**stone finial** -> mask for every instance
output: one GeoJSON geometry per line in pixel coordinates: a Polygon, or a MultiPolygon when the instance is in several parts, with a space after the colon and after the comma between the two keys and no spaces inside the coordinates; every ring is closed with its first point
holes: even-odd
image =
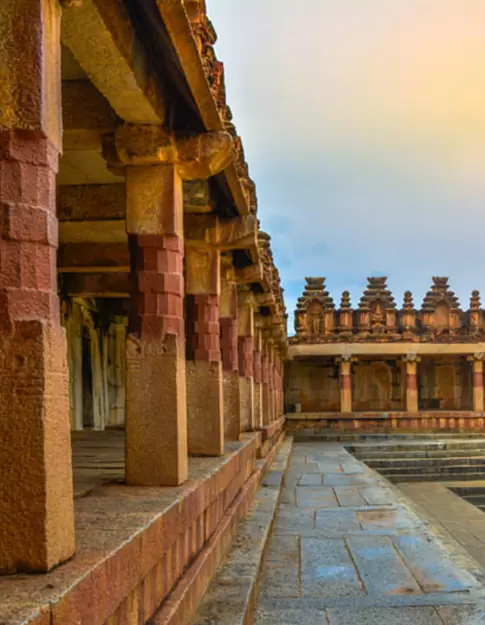
{"type": "Polygon", "coordinates": [[[411,291],[406,291],[404,294],[403,309],[406,310],[414,310],[414,305],[413,296],[411,291]]]}
{"type": "Polygon", "coordinates": [[[301,310],[305,310],[310,302],[317,301],[321,303],[324,309],[335,309],[335,304],[333,299],[329,294],[325,287],[325,277],[305,277],[306,283],[302,296],[298,300],[297,309],[301,310]]]}
{"type": "Polygon", "coordinates": [[[391,292],[387,287],[387,277],[369,277],[367,287],[362,296],[359,304],[359,308],[365,310],[370,308],[375,301],[380,300],[386,309],[395,309],[396,307],[394,299],[391,292]]]}
{"type": "Polygon", "coordinates": [[[452,309],[456,310],[460,309],[460,303],[454,292],[449,289],[448,277],[433,277],[432,279],[433,283],[430,290],[427,293],[423,301],[422,310],[432,312],[441,301],[443,301],[452,309]]]}
{"type": "Polygon", "coordinates": [[[470,309],[473,310],[480,310],[481,306],[481,303],[480,294],[478,290],[474,290],[471,295],[470,302],[470,309]]]}
{"type": "Polygon", "coordinates": [[[340,306],[340,310],[350,310],[351,308],[351,302],[350,295],[349,291],[344,291],[342,294],[340,306]]]}

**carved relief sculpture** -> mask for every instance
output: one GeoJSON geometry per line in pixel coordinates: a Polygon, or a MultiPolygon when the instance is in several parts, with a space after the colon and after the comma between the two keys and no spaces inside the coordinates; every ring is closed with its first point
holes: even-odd
{"type": "Polygon", "coordinates": [[[449,288],[447,277],[432,277],[433,284],[425,296],[420,310],[415,309],[412,293],[405,291],[402,310],[397,311],[392,293],[387,287],[387,279],[383,277],[370,277],[365,291],[362,296],[357,310],[352,310],[349,291],[343,291],[337,321],[333,300],[326,289],[324,278],[307,278],[303,294],[298,300],[295,316],[295,324],[296,336],[290,338],[290,343],[359,342],[394,342],[398,341],[417,342],[475,342],[478,336],[485,335],[484,321],[479,292],[474,290],[471,296],[469,312],[462,311],[456,294],[449,288]]]}

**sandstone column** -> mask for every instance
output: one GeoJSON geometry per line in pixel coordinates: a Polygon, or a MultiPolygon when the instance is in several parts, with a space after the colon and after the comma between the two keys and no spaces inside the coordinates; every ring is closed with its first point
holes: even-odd
{"type": "Polygon", "coordinates": [[[254,391],[253,368],[254,312],[252,297],[249,289],[240,288],[238,299],[238,312],[239,316],[238,339],[239,363],[240,413],[242,431],[249,431],[255,428],[254,413],[254,391]]]}
{"type": "Polygon", "coordinates": [[[483,366],[484,354],[478,353],[473,355],[472,359],[473,365],[473,408],[474,412],[484,412],[484,396],[483,373],[483,366]]]}
{"type": "Polygon", "coordinates": [[[238,340],[238,303],[237,286],[234,274],[234,269],[231,257],[222,257],[221,262],[221,289],[220,312],[220,341],[222,361],[223,391],[225,431],[225,440],[239,440],[239,435],[241,431],[240,416],[239,385],[238,340]]]}
{"type": "Polygon", "coordinates": [[[268,395],[269,399],[268,403],[269,407],[269,422],[272,423],[275,419],[274,387],[274,348],[273,346],[274,340],[271,336],[268,339],[268,395]]]}
{"type": "Polygon", "coordinates": [[[266,336],[263,333],[262,350],[262,403],[263,425],[270,425],[270,400],[269,377],[269,368],[268,345],[266,336]]]}
{"type": "Polygon", "coordinates": [[[218,456],[224,454],[224,410],[219,320],[220,286],[220,254],[217,249],[202,242],[198,243],[189,241],[186,249],[187,303],[187,401],[189,454],[196,455],[218,456]]]}
{"type": "Polygon", "coordinates": [[[260,327],[255,327],[255,336],[253,358],[254,388],[254,419],[256,428],[261,428],[264,422],[263,415],[262,384],[262,331],[260,327]]]}
{"type": "Polygon", "coordinates": [[[57,294],[56,251],[58,239],[55,192],[58,157],[61,147],[60,79],[60,8],[55,0],[4,0],[0,7],[0,78],[0,203],[2,213],[0,239],[0,572],[45,572],[72,556],[74,549],[74,527],[69,410],[67,355],[65,333],[60,324],[60,308],[57,294]]]}
{"type": "Polygon", "coordinates": [[[128,167],[127,172],[127,228],[129,235],[134,286],[127,347],[126,430],[126,478],[128,483],[147,486],[180,485],[187,477],[187,444],[183,299],[184,294],[183,263],[184,246],[181,192],[182,182],[174,166],[170,164],[150,167],[128,167]]]}
{"type": "Polygon", "coordinates": [[[419,358],[414,354],[410,354],[403,358],[403,360],[406,364],[406,411],[410,413],[416,413],[419,411],[418,404],[417,369],[417,363],[419,362],[419,358]]]}
{"type": "Polygon", "coordinates": [[[127,206],[127,225],[132,257],[133,303],[127,347],[126,479],[129,483],[150,486],[178,485],[187,478],[187,432],[186,371],[183,308],[184,289],[183,270],[184,237],[183,226],[183,195],[182,180],[206,178],[223,169],[233,158],[231,137],[225,133],[212,133],[191,137],[169,135],[159,126],[125,124],[119,127],[114,138],[113,154],[105,154],[114,166],[126,166],[127,206]]]}
{"type": "Polygon", "coordinates": [[[336,360],[340,365],[340,413],[352,413],[352,394],[351,371],[352,358],[349,356],[343,356],[336,360]]]}

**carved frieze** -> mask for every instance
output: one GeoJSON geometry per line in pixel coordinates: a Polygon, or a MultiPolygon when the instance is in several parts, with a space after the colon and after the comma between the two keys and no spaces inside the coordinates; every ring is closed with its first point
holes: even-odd
{"type": "Polygon", "coordinates": [[[307,278],[303,294],[298,300],[295,315],[295,325],[296,335],[290,338],[290,343],[363,342],[395,342],[399,341],[414,342],[472,342],[485,339],[484,313],[481,305],[479,292],[473,290],[470,301],[470,309],[466,312],[462,310],[455,294],[450,288],[446,277],[433,277],[431,287],[424,298],[421,308],[416,310],[411,291],[405,291],[402,308],[398,310],[393,296],[387,285],[387,279],[383,277],[371,277],[356,309],[352,309],[349,291],[343,291],[340,307],[336,314],[332,297],[325,288],[325,278],[307,278]]]}

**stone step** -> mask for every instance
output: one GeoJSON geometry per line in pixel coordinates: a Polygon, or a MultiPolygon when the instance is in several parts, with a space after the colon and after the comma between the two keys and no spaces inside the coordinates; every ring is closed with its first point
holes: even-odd
{"type": "Polygon", "coordinates": [[[421,440],[452,439],[461,439],[484,438],[483,432],[469,431],[451,430],[431,432],[403,432],[401,433],[393,431],[385,432],[371,432],[359,431],[354,433],[329,430],[321,430],[315,431],[302,429],[292,432],[295,441],[299,442],[310,441],[342,442],[351,441],[383,441],[406,440],[412,441],[417,439],[421,440]]]}
{"type": "Polygon", "coordinates": [[[440,474],[442,480],[448,480],[449,476],[468,474],[472,473],[479,475],[483,479],[485,475],[485,461],[480,464],[471,465],[459,464],[444,466],[440,466],[434,465],[418,467],[411,464],[407,466],[402,464],[397,464],[392,467],[386,467],[379,470],[381,474],[393,480],[393,475],[403,473],[420,473],[423,477],[422,481],[426,481],[428,474],[440,474]]]}
{"type": "Polygon", "coordinates": [[[389,469],[402,468],[413,468],[417,469],[433,467],[442,470],[446,470],[446,468],[458,466],[463,467],[480,465],[485,467],[485,455],[460,457],[453,456],[445,458],[410,458],[406,457],[396,458],[385,458],[373,459],[361,458],[359,459],[370,467],[382,472],[389,469]]]}
{"type": "Polygon", "coordinates": [[[457,449],[417,450],[381,451],[369,452],[365,449],[359,452],[354,452],[353,455],[363,462],[368,462],[374,460],[396,459],[400,458],[409,459],[422,459],[426,458],[435,459],[445,459],[451,457],[469,457],[471,454],[478,455],[478,451],[485,456],[485,446],[462,449],[457,449]]]}
{"type": "MultiPolygon", "coordinates": [[[[428,473],[424,474],[420,471],[419,473],[412,472],[406,473],[404,472],[387,475],[383,473],[392,483],[408,482],[431,482],[435,481],[442,482],[444,479],[444,475],[442,472],[428,473]]],[[[463,481],[465,474],[463,473],[459,473],[455,474],[446,474],[446,482],[459,481],[463,481]]],[[[484,473],[474,472],[466,474],[466,479],[471,481],[476,480],[483,480],[484,477],[484,473]]]]}
{"type": "Polygon", "coordinates": [[[464,450],[485,449],[485,438],[477,440],[451,440],[445,441],[441,440],[429,441],[417,441],[410,443],[382,443],[377,445],[365,444],[346,446],[346,449],[351,452],[354,456],[359,456],[370,453],[384,453],[393,452],[397,453],[414,452],[428,452],[458,450],[464,450]]]}

